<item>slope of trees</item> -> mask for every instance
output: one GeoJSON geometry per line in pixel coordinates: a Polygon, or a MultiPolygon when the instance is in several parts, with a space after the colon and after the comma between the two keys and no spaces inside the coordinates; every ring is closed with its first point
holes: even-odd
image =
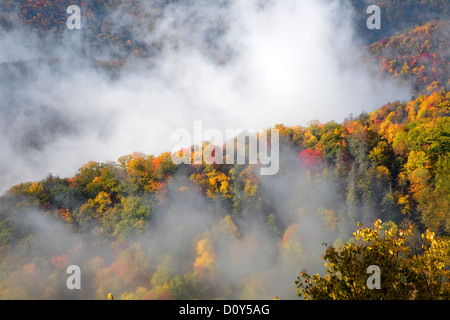
{"type": "Polygon", "coordinates": [[[412,28],[390,38],[384,38],[370,45],[370,50],[375,58],[381,62],[381,70],[389,74],[390,76],[404,80],[413,80],[416,93],[430,93],[448,88],[449,84],[449,70],[448,49],[450,42],[448,34],[450,33],[450,20],[443,20],[445,21],[430,22],[418,27],[412,28]]]}
{"type": "MultiPolygon", "coordinates": [[[[291,288],[300,268],[326,273],[325,277],[304,275],[297,284],[301,294],[308,298],[419,298],[448,298],[448,238],[450,234],[450,103],[448,59],[448,27],[446,1],[374,1],[383,8],[383,31],[372,35],[377,41],[367,47],[372,57],[389,77],[415,82],[415,96],[409,102],[392,102],[372,112],[348,117],[343,123],[311,121],[307,126],[274,125],[280,134],[280,171],[274,176],[260,176],[260,165],[174,164],[169,152],[154,156],[136,152],[107,163],[89,162],[82,166],[74,176],[63,178],[51,175],[40,181],[30,181],[12,187],[0,200],[0,299],[13,298],[27,299],[92,298],[104,299],[110,291],[117,297],[139,299],[286,298],[296,297],[295,287],[291,288]],[[391,273],[385,274],[395,290],[370,291],[364,290],[367,264],[377,264],[391,273]],[[82,291],[66,289],[66,266],[77,263],[83,270],[82,291]],[[358,222],[368,225],[376,224],[374,229],[361,229],[352,234],[358,222]],[[330,243],[325,252],[326,268],[320,260],[324,241],[330,243]],[[426,7],[426,16],[417,15],[426,7]],[[343,265],[352,267],[344,274],[343,265]],[[393,33],[407,27],[401,34],[393,33]],[[425,23],[430,17],[437,20],[425,23]]],[[[141,43],[129,35],[153,30],[164,7],[169,1],[151,1],[153,12],[142,10],[143,1],[5,1],[0,2],[0,26],[6,30],[18,23],[47,35],[61,35],[67,18],[65,10],[69,4],[81,5],[87,27],[82,35],[90,46],[119,48],[115,57],[96,62],[110,71],[125,68],[128,57],[147,59],[164,47],[164,41],[141,43]],[[116,27],[110,15],[115,9],[134,18],[126,26],[116,27]]],[[[366,10],[366,2],[352,1],[358,10],[366,10]]]]}
{"type": "Polygon", "coordinates": [[[449,18],[449,12],[448,5],[446,0],[406,0],[402,1],[390,0],[380,0],[370,1],[350,0],[357,13],[355,18],[357,29],[364,40],[369,44],[380,40],[385,37],[389,37],[393,36],[400,31],[409,28],[413,28],[431,21],[445,20],[449,18]],[[366,26],[366,20],[369,15],[366,11],[369,5],[376,5],[380,7],[381,15],[381,29],[368,30],[366,26]]]}
{"type": "Polygon", "coordinates": [[[245,281],[239,286],[230,286],[222,273],[224,256],[239,261],[243,252],[269,257],[291,271],[320,257],[320,246],[314,242],[323,231],[336,246],[347,242],[357,222],[370,223],[380,218],[394,228],[412,226],[421,233],[432,232],[440,237],[448,237],[450,230],[449,203],[450,93],[446,90],[428,95],[421,95],[406,103],[391,103],[375,111],[345,120],[342,124],[311,122],[307,127],[276,125],[280,132],[280,173],[274,176],[259,176],[258,165],[174,165],[169,152],[156,156],[134,153],[108,163],[89,162],[72,178],[49,177],[41,181],[24,183],[14,186],[1,199],[0,209],[1,297],[42,297],[55,298],[65,290],[53,282],[69,260],[82,260],[92,278],[89,296],[100,298],[113,291],[134,298],[168,298],[251,297],[270,293],[255,287],[267,270],[236,270],[245,281]],[[89,244],[75,237],[54,252],[43,254],[41,246],[50,240],[35,230],[28,220],[39,217],[59,221],[75,235],[96,234],[100,237],[89,244]],[[173,252],[169,249],[161,251],[142,240],[169,226],[176,229],[163,231],[186,241],[173,252]],[[262,253],[255,245],[256,238],[248,236],[252,223],[263,223],[264,233],[270,235],[270,251],[262,253]],[[107,257],[92,253],[93,247],[106,246],[107,257]],[[195,222],[200,211],[212,223],[195,222]],[[314,232],[306,227],[313,223],[314,232]],[[34,282],[33,290],[27,286],[34,282]]]}

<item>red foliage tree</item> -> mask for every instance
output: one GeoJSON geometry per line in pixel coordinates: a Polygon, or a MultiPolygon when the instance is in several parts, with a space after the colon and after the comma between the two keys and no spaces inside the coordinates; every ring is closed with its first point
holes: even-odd
{"type": "Polygon", "coordinates": [[[298,156],[301,165],[309,170],[316,172],[318,172],[323,169],[324,165],[324,164],[321,152],[318,150],[309,149],[305,149],[300,152],[298,156]]]}

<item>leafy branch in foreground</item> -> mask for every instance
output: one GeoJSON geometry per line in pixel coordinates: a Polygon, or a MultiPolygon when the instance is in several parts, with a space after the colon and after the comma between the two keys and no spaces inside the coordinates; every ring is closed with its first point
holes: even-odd
{"type": "Polygon", "coordinates": [[[427,230],[420,238],[415,238],[412,231],[412,227],[407,230],[397,230],[396,225],[381,224],[381,220],[376,220],[374,228],[365,228],[358,223],[359,228],[349,242],[337,248],[328,245],[323,258],[328,269],[323,277],[318,274],[310,275],[303,270],[295,282],[298,296],[308,299],[318,300],[333,299],[359,300],[378,299],[450,299],[450,274],[449,263],[450,243],[448,239],[436,237],[434,233],[427,230]],[[375,265],[379,267],[381,275],[381,284],[380,289],[369,289],[366,284],[370,274],[365,273],[370,265],[375,265]]]}

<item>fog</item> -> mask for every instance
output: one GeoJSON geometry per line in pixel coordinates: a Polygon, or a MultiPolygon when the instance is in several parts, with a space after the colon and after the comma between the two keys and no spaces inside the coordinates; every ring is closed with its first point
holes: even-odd
{"type": "MultiPolygon", "coordinates": [[[[268,227],[267,220],[261,213],[261,208],[254,207],[251,202],[242,201],[239,215],[234,214],[229,208],[202,195],[193,188],[190,181],[182,172],[177,172],[169,184],[163,201],[154,205],[149,227],[137,237],[131,236],[125,240],[114,242],[103,239],[99,228],[83,227],[83,233],[76,232],[56,217],[48,215],[35,209],[1,209],[9,215],[8,223],[13,222],[19,233],[33,235],[25,237],[7,251],[3,251],[1,277],[3,290],[0,297],[13,297],[18,294],[21,299],[28,296],[43,299],[105,299],[108,292],[112,292],[119,299],[123,293],[135,299],[139,288],[158,290],[158,276],[168,282],[176,275],[194,273],[199,276],[202,295],[209,298],[252,299],[272,299],[276,296],[282,299],[296,299],[296,288],[294,282],[302,269],[312,272],[324,272],[321,256],[324,242],[331,244],[341,235],[338,228],[328,229],[316,209],[321,206],[334,209],[339,216],[344,202],[339,196],[331,179],[324,178],[321,183],[314,183],[306,170],[298,166],[289,166],[289,173],[262,177],[257,196],[265,199],[264,203],[270,203],[270,210],[276,217],[275,222],[278,234],[268,227]],[[76,265],[81,267],[81,290],[67,290],[66,285],[68,265],[76,265]],[[205,270],[197,266],[199,259],[206,266],[205,270]],[[201,247],[201,241],[207,241],[206,250],[201,247]],[[183,190],[183,186],[191,187],[183,190]]],[[[284,157],[297,157],[294,153],[284,149],[284,157]]],[[[341,216],[342,223],[346,223],[346,218],[341,216]]]]}

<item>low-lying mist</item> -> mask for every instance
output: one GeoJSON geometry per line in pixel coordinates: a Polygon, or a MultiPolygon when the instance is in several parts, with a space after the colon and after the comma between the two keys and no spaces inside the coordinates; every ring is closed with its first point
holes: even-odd
{"type": "MultiPolygon", "coordinates": [[[[349,235],[339,231],[339,221],[346,223],[345,203],[331,178],[323,178],[316,182],[310,171],[295,162],[282,163],[280,174],[273,176],[261,176],[256,191],[249,199],[240,201],[240,210],[236,211],[217,199],[207,197],[198,191],[185,173],[179,171],[170,179],[163,197],[153,204],[149,225],[137,235],[131,235],[125,239],[109,239],[102,237],[102,226],[94,224],[87,226],[80,232],[58,218],[38,209],[20,208],[20,201],[15,200],[13,207],[7,207],[7,198],[3,198],[2,217],[8,216],[4,233],[13,226],[12,237],[22,238],[3,254],[1,274],[3,287],[1,291],[1,298],[78,299],[104,299],[110,291],[118,298],[145,299],[179,298],[184,299],[272,299],[276,296],[282,299],[292,299],[296,297],[295,280],[301,270],[323,271],[321,257],[324,242],[333,243],[338,236],[346,239],[349,235]],[[66,286],[66,268],[71,264],[79,265],[81,272],[81,290],[69,290],[66,286]],[[323,213],[326,209],[333,214],[329,220],[323,213]]],[[[285,149],[283,158],[296,158],[296,153],[285,149]]]]}

